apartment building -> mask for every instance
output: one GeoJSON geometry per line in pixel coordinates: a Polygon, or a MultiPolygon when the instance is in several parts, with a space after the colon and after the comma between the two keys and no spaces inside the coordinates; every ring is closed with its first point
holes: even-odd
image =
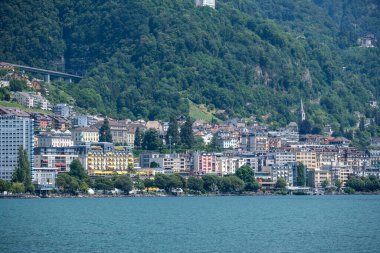
{"type": "Polygon", "coordinates": [[[302,164],[310,170],[314,170],[320,167],[317,161],[317,155],[315,151],[307,150],[299,150],[297,151],[296,152],[296,162],[302,163],[302,164]]]}
{"type": "Polygon", "coordinates": [[[34,163],[36,168],[44,168],[57,169],[58,172],[70,172],[70,165],[74,159],[78,159],[78,152],[76,147],[36,147],[34,150],[34,163]]]}
{"type": "Polygon", "coordinates": [[[20,145],[25,149],[32,168],[33,168],[34,136],[34,121],[31,119],[29,114],[14,108],[1,108],[0,111],[0,179],[11,181],[13,172],[17,165],[18,151],[20,145]]]}
{"type": "Polygon", "coordinates": [[[77,147],[79,158],[82,164],[89,175],[95,176],[119,174],[125,174],[129,173],[132,168],[133,170],[134,162],[133,155],[129,147],[119,146],[115,146],[111,143],[102,142],[100,143],[86,143],[86,145],[79,146],[77,147]]]}
{"type": "Polygon", "coordinates": [[[72,135],[70,131],[69,130],[62,132],[58,130],[51,130],[53,131],[49,132],[42,133],[37,136],[38,138],[38,147],[69,147],[74,145],[74,143],[72,139],[72,135]]]}
{"type": "Polygon", "coordinates": [[[99,140],[99,131],[97,128],[93,127],[78,127],[80,128],[75,128],[71,129],[72,137],[72,139],[74,143],[74,145],[80,145],[84,143],[91,142],[98,142],[99,140]]]}
{"type": "Polygon", "coordinates": [[[48,100],[43,97],[40,93],[32,92],[15,92],[14,94],[14,98],[15,98],[17,102],[26,107],[31,108],[39,108],[43,110],[50,110],[51,106],[48,100]]]}
{"type": "Polygon", "coordinates": [[[194,158],[194,173],[201,175],[206,174],[217,174],[216,162],[216,158],[215,154],[209,153],[194,153],[193,160],[194,158]]]}

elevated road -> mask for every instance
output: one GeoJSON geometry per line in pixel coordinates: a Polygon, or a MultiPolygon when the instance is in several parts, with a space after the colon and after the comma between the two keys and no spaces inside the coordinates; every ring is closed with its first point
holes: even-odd
{"type": "Polygon", "coordinates": [[[44,69],[32,67],[21,65],[9,63],[4,63],[15,67],[16,68],[17,68],[24,71],[29,72],[37,73],[45,75],[45,82],[50,82],[50,76],[52,76],[65,79],[72,83],[73,80],[77,81],[80,81],[83,77],[81,76],[70,74],[62,72],[55,71],[44,69]]]}

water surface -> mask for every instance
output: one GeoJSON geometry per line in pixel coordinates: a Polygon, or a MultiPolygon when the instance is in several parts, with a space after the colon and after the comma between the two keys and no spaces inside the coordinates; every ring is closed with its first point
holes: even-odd
{"type": "Polygon", "coordinates": [[[197,197],[175,198],[120,198],[80,199],[18,199],[0,200],[0,252],[215,252],[380,252],[380,196],[274,196],[248,197],[197,197]]]}

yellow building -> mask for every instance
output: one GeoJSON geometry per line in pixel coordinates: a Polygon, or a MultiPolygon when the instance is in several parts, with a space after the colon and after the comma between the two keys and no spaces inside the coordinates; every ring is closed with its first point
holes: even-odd
{"type": "Polygon", "coordinates": [[[128,147],[119,146],[115,146],[111,143],[90,143],[92,144],[80,147],[79,158],[88,174],[91,175],[105,175],[122,174],[126,174],[130,173],[133,168],[134,162],[133,155],[128,147]]]}

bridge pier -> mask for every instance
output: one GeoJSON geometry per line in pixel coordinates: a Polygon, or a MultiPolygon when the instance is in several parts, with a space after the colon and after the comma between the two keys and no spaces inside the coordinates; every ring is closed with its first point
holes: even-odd
{"type": "Polygon", "coordinates": [[[50,83],[50,74],[46,74],[45,76],[45,80],[43,80],[47,83],[50,83]]]}

